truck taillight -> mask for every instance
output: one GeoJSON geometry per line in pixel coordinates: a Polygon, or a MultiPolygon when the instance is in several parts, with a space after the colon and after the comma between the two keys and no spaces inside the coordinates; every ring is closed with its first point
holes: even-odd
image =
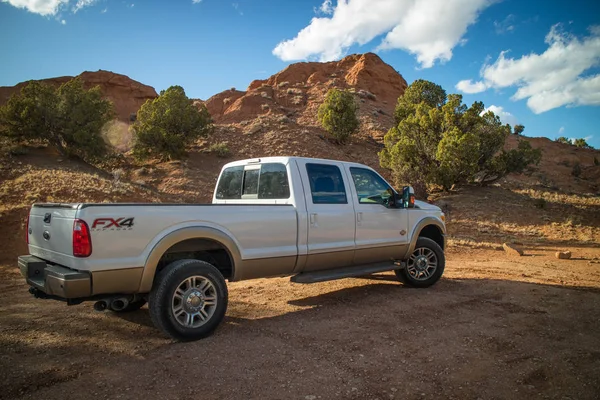
{"type": "Polygon", "coordinates": [[[86,222],[79,219],[75,219],[73,227],[73,255],[76,257],[87,257],[91,255],[92,251],[92,246],[90,232],[89,228],[86,222]]]}
{"type": "Polygon", "coordinates": [[[26,243],[29,244],[29,214],[26,219],[26,243]]]}

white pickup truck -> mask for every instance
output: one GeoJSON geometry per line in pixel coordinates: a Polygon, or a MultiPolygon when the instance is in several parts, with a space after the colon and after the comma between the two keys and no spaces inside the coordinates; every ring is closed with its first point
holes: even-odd
{"type": "Polygon", "coordinates": [[[109,309],[116,312],[137,310],[147,302],[154,325],[177,340],[193,340],[210,335],[223,319],[227,308],[228,292],[225,280],[234,281],[275,276],[292,276],[291,282],[311,283],[393,270],[402,283],[416,287],[428,287],[440,279],[445,265],[445,216],[437,206],[415,200],[411,187],[406,187],[398,194],[375,170],[360,164],[330,160],[290,157],[272,157],[231,162],[223,167],[214,192],[212,204],[131,204],[127,203],[77,204],[34,204],[28,217],[27,232],[29,255],[19,257],[18,262],[21,272],[30,286],[30,292],[37,297],[64,300],[70,305],[92,300],[97,310],[109,309]]]}

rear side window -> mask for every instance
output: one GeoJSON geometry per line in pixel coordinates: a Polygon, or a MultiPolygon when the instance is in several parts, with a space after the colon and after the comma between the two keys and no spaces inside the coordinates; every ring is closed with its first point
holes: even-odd
{"type": "Polygon", "coordinates": [[[220,179],[216,192],[216,199],[288,199],[290,196],[290,190],[286,167],[280,163],[266,163],[260,165],[260,168],[248,169],[244,170],[244,166],[231,167],[224,170],[220,179]]]}
{"type": "Polygon", "coordinates": [[[242,181],[244,171],[243,166],[236,166],[225,169],[221,175],[218,186],[216,192],[216,199],[241,199],[242,181]]]}
{"type": "Polygon", "coordinates": [[[309,178],[313,204],[347,204],[347,198],[343,180],[340,169],[337,166],[324,164],[306,164],[307,173],[309,178]]]}
{"type": "Polygon", "coordinates": [[[278,163],[266,163],[261,166],[259,183],[258,198],[261,199],[288,199],[290,196],[290,191],[286,167],[282,164],[278,163]]]}

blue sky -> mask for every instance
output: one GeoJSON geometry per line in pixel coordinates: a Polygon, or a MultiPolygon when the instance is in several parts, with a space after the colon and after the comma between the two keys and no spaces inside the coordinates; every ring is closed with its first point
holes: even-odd
{"type": "Polygon", "coordinates": [[[85,70],[112,70],[161,90],[175,84],[183,86],[190,97],[205,99],[230,87],[245,89],[252,80],[266,78],[295,61],[337,59],[347,54],[374,51],[403,75],[409,83],[420,77],[441,84],[449,93],[462,93],[467,104],[480,99],[507,122],[524,124],[527,136],[586,138],[592,146],[600,147],[600,2],[579,0],[538,2],[510,0],[316,0],[200,0],[0,0],[0,52],[3,56],[0,66],[0,86],[12,85],[25,80],[77,74],[85,70]]]}

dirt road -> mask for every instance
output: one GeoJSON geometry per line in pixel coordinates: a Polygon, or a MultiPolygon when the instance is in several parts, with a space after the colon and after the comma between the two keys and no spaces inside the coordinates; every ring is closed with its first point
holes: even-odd
{"type": "Polygon", "coordinates": [[[514,398],[597,399],[600,395],[600,262],[600,250],[591,248],[574,249],[575,260],[555,260],[550,249],[528,250],[529,257],[509,258],[502,252],[461,248],[450,251],[445,276],[436,286],[426,290],[406,289],[389,274],[310,285],[291,284],[286,278],[230,283],[230,305],[225,322],[211,338],[193,343],[174,343],[161,337],[152,326],[146,309],[127,315],[93,312],[91,304],[69,307],[57,302],[32,299],[13,266],[0,267],[0,398],[93,399],[187,399],[192,396],[213,399],[250,398],[311,400],[337,398],[360,399],[510,399],[514,398]]]}

